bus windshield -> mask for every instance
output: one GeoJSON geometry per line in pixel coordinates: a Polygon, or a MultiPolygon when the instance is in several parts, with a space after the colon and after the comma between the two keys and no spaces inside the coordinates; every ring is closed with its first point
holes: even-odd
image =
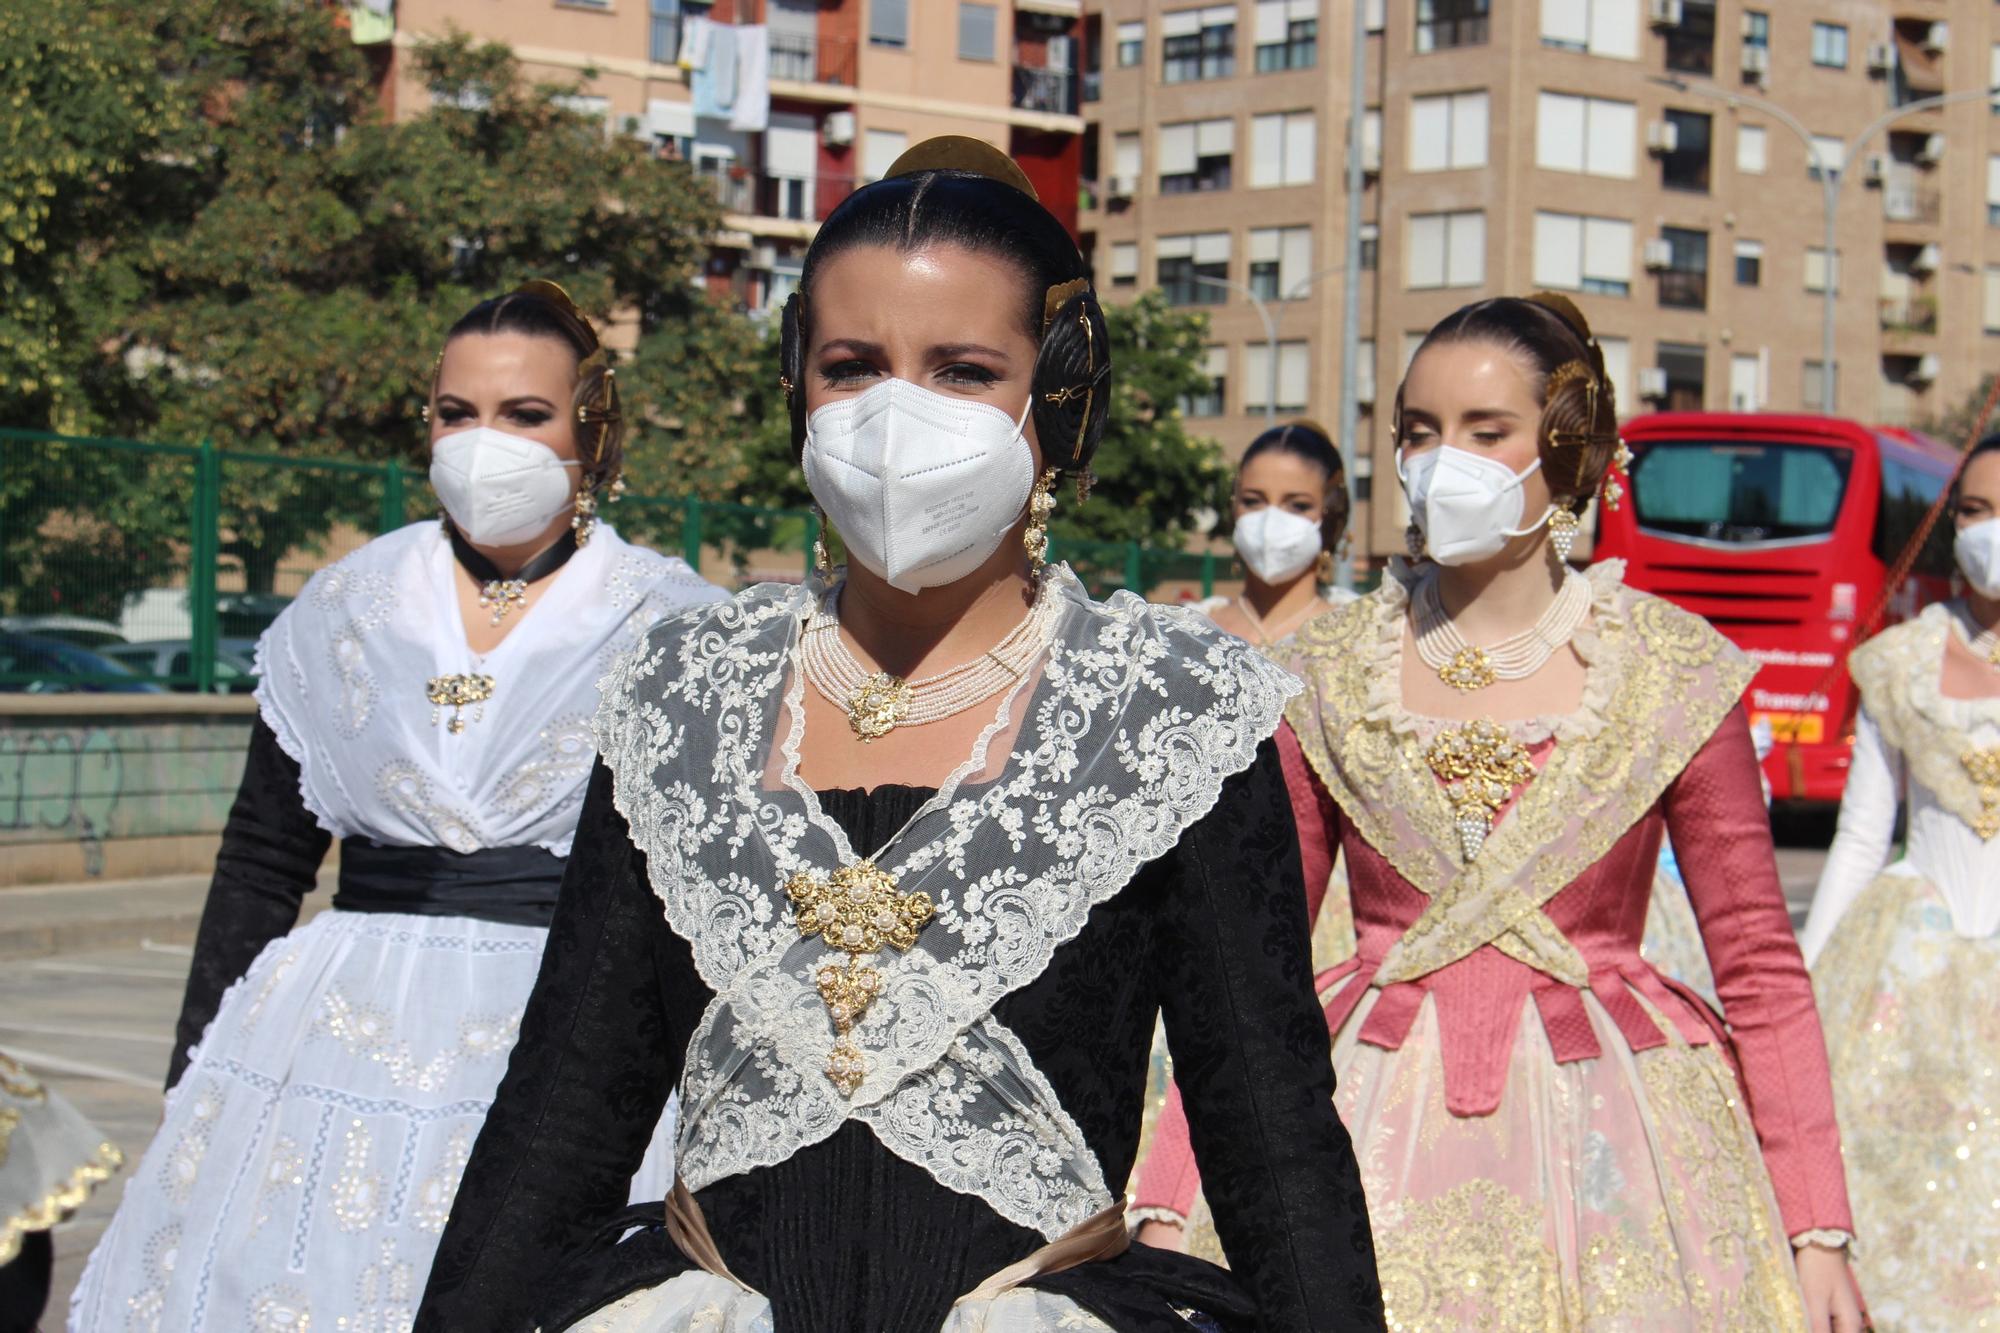
{"type": "Polygon", "coordinates": [[[1814,445],[1730,441],[1670,440],[1648,443],[1630,468],[1634,509],[1639,526],[1662,534],[1738,544],[1813,538],[1831,533],[1839,514],[1852,464],[1852,450],[1814,445]]]}

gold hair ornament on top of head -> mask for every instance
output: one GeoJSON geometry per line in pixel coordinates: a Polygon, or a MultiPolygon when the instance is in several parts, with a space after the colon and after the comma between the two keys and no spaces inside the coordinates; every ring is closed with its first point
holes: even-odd
{"type": "Polygon", "coordinates": [[[909,148],[892,163],[885,175],[885,179],[937,170],[960,171],[986,177],[1011,187],[1040,204],[1039,195],[1024,171],[1007,153],[983,140],[957,135],[941,135],[923,141],[909,148]]]}

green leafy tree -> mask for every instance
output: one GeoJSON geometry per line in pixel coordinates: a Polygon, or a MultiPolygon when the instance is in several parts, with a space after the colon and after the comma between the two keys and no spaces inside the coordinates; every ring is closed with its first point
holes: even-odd
{"type": "MultiPolygon", "coordinates": [[[[1976,387],[1969,392],[1964,399],[1933,416],[1920,420],[1915,429],[1955,448],[1963,446],[1973,438],[1973,432],[1981,427],[1981,416],[1993,387],[1993,375],[1981,376],[1976,387]]],[[[2000,410],[1984,423],[1984,431],[1989,434],[2000,427],[2000,410]]]]}

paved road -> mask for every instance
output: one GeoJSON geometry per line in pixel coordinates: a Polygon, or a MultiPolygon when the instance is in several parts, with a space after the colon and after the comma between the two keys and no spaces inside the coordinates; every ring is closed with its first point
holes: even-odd
{"type": "MultiPolygon", "coordinates": [[[[187,945],[146,943],[135,947],[70,953],[0,965],[0,1044],[54,1084],[127,1153],[128,1171],[135,1169],[160,1117],[160,1089],[171,1050],[171,1037],[191,953],[187,945]]],[[[124,1186],[122,1175],[99,1189],[85,1208],[57,1231],[57,1273],[49,1328],[61,1327],[60,1313],[87,1257],[114,1209],[124,1186]]],[[[1795,921],[1801,920],[1825,854],[1813,849],[1783,848],[1778,855],[1795,921]]],[[[0,915],[5,913],[5,892],[0,890],[0,915]]]]}

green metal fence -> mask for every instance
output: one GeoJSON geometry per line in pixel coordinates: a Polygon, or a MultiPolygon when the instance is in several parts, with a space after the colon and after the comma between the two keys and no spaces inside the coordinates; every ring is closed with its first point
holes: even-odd
{"type": "MultiPolygon", "coordinates": [[[[439,512],[424,472],[403,464],[257,454],[217,448],[0,428],[0,691],[84,689],[248,691],[253,640],[314,572],[381,534],[439,512]]],[[[817,530],[813,513],[672,496],[629,494],[605,515],[627,540],[677,554],[725,588],[804,575],[817,530]]],[[[1095,595],[1122,588],[1168,599],[1211,595],[1217,584],[1241,578],[1230,557],[1142,546],[1056,539],[1051,557],[1069,562],[1095,595]]]]}

